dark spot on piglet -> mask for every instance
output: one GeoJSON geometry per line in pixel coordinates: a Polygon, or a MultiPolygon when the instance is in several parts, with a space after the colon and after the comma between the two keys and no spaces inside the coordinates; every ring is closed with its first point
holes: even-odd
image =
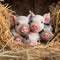
{"type": "Polygon", "coordinates": [[[29,36],[27,35],[23,38],[28,39],[29,39],[29,36]]]}
{"type": "Polygon", "coordinates": [[[37,40],[37,42],[40,42],[40,40],[37,40]]]}
{"type": "Polygon", "coordinates": [[[41,39],[40,42],[44,44],[48,44],[46,43],[49,41],[41,39]]]}

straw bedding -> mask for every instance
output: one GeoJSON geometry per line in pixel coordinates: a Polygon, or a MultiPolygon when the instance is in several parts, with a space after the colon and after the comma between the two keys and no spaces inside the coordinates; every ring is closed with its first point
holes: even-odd
{"type": "Polygon", "coordinates": [[[9,22],[10,16],[9,15],[13,12],[9,9],[7,8],[9,8],[8,5],[4,4],[6,5],[4,5],[0,3],[0,60],[60,60],[60,2],[58,2],[57,5],[54,5],[54,3],[51,7],[50,5],[51,16],[51,18],[52,16],[51,21],[55,28],[55,35],[50,43],[46,44],[47,45],[42,44],[37,46],[31,47],[27,45],[20,43],[19,43],[12,39],[14,38],[11,32],[10,31],[10,23],[9,22]]]}

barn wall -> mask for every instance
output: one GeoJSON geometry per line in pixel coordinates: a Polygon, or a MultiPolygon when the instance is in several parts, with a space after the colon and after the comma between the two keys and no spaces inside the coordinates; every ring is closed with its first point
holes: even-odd
{"type": "Polygon", "coordinates": [[[44,13],[49,12],[49,6],[53,3],[57,3],[58,0],[5,0],[5,3],[9,3],[12,7],[12,9],[16,11],[19,15],[27,15],[29,10],[32,10],[34,13],[43,15],[44,13]]]}

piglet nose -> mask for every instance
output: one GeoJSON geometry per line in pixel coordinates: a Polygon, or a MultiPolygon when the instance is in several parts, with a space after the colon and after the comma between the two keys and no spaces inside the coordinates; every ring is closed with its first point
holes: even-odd
{"type": "Polygon", "coordinates": [[[46,32],[43,36],[46,38],[50,37],[49,36],[48,32],[47,34],[46,32]]]}
{"type": "Polygon", "coordinates": [[[23,33],[28,32],[28,27],[25,26],[21,28],[21,32],[23,33]]]}
{"type": "Polygon", "coordinates": [[[34,25],[32,26],[34,29],[38,29],[38,25],[34,25]]]}

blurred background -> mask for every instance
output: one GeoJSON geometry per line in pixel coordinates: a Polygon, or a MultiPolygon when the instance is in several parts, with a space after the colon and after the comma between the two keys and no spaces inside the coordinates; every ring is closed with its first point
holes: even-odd
{"type": "Polygon", "coordinates": [[[17,14],[22,15],[28,15],[29,12],[27,11],[32,10],[35,14],[39,14],[43,15],[45,13],[49,12],[49,8],[52,3],[56,3],[55,4],[60,0],[5,0],[4,4],[5,3],[10,3],[8,4],[12,7],[10,8],[17,12],[17,14]]]}

